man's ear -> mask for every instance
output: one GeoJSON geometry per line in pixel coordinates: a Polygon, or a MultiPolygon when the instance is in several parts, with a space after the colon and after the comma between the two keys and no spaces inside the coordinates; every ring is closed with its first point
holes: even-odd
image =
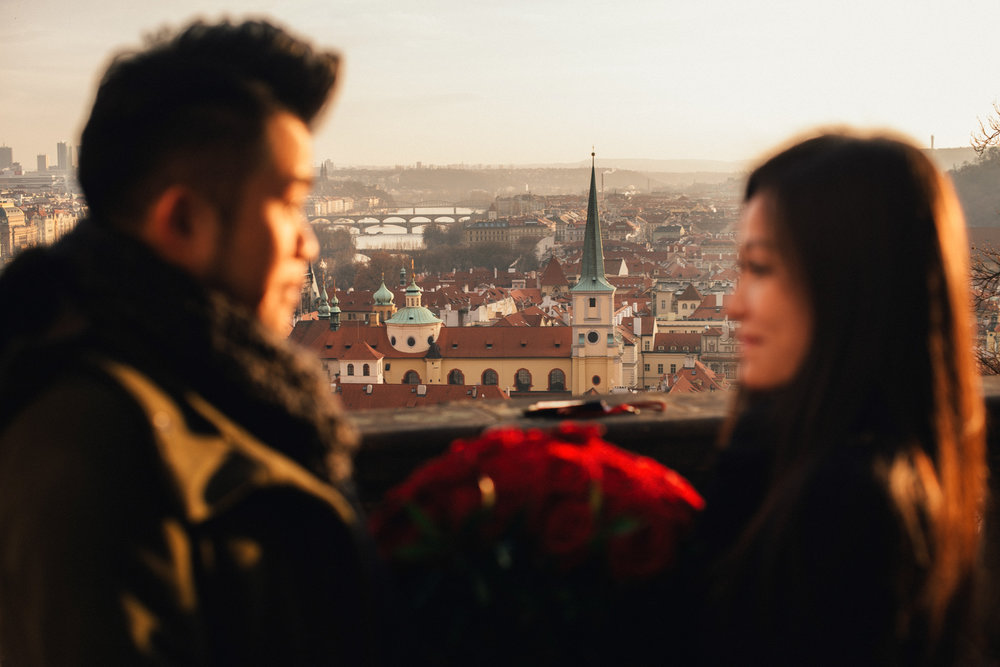
{"type": "Polygon", "coordinates": [[[148,210],[147,217],[142,226],[140,236],[154,251],[167,261],[184,269],[199,279],[206,278],[216,260],[221,228],[218,213],[214,205],[188,186],[178,184],[171,186],[160,192],[148,210]]]}

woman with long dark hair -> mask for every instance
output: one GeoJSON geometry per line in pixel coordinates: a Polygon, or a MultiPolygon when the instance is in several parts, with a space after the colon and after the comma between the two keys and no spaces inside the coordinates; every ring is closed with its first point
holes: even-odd
{"type": "Polygon", "coordinates": [[[979,541],[977,526],[985,496],[984,411],[973,354],[964,221],[949,183],[915,146],[891,138],[826,135],[800,142],[766,161],[748,178],[742,227],[740,280],[729,314],[741,322],[741,386],[694,553],[702,565],[699,658],[711,664],[918,664],[951,662],[964,648],[979,541]]]}

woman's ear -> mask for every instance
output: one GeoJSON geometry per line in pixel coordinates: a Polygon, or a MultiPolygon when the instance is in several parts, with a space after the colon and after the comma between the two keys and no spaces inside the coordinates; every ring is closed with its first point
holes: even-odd
{"type": "Polygon", "coordinates": [[[188,186],[177,184],[162,190],[147,211],[146,219],[141,226],[139,235],[142,240],[167,261],[180,267],[200,279],[207,277],[216,259],[221,235],[221,223],[216,207],[201,195],[188,186]]]}

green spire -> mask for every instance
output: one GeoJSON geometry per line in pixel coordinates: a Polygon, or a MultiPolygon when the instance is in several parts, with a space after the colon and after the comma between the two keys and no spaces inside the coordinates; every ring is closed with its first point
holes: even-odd
{"type": "Polygon", "coordinates": [[[596,184],[595,153],[592,152],[592,168],[588,207],[587,221],[585,231],[580,280],[570,291],[614,291],[613,287],[607,282],[605,275],[603,249],[598,211],[596,184]]]}
{"type": "Polygon", "coordinates": [[[321,289],[320,301],[318,308],[318,315],[319,319],[329,319],[331,312],[331,310],[326,289],[324,285],[321,289]]]}

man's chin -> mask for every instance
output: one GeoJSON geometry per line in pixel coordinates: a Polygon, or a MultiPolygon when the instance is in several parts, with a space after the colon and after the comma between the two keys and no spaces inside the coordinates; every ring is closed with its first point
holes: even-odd
{"type": "Polygon", "coordinates": [[[264,327],[280,336],[285,337],[289,334],[293,326],[293,318],[298,301],[297,298],[295,302],[290,304],[284,299],[281,303],[269,302],[262,303],[257,310],[257,318],[264,327]]]}

